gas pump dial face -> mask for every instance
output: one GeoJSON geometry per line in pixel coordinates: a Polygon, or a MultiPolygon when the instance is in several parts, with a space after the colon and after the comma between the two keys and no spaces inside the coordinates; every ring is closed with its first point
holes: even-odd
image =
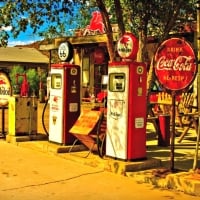
{"type": "Polygon", "coordinates": [[[61,43],[58,49],[58,55],[62,62],[63,61],[70,61],[72,59],[73,55],[73,49],[72,45],[68,42],[64,42],[66,43],[61,43]]]}
{"type": "Polygon", "coordinates": [[[138,66],[137,69],[137,74],[141,74],[139,75],[143,74],[144,71],[143,66],[138,66]]]}

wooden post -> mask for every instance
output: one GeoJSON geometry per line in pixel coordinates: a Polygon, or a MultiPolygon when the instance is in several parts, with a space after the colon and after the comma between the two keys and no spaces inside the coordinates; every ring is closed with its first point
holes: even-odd
{"type": "Polygon", "coordinates": [[[197,81],[197,98],[198,112],[198,116],[199,114],[198,119],[199,117],[198,122],[198,129],[196,145],[194,159],[193,165],[193,169],[194,171],[197,167],[198,157],[198,151],[200,136],[200,2],[199,0],[196,2],[197,12],[197,41],[196,39],[197,43],[197,50],[198,54],[196,55],[198,55],[197,62],[198,66],[197,81]]]}

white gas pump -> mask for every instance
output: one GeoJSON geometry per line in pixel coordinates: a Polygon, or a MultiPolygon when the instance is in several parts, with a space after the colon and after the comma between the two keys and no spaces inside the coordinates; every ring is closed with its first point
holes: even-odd
{"type": "Polygon", "coordinates": [[[146,74],[147,76],[145,63],[134,62],[137,53],[138,47],[136,39],[132,34],[128,33],[123,36],[119,42],[118,47],[118,52],[124,60],[117,62],[111,62],[108,67],[108,74],[109,78],[108,85],[107,110],[107,126],[106,149],[106,155],[112,157],[119,159],[128,160],[142,159],[146,158],[146,74]]]}
{"type": "MultiPolygon", "coordinates": [[[[50,103],[49,126],[49,141],[58,143],[63,144],[73,144],[74,138],[69,132],[69,130],[78,118],[80,114],[80,68],[78,65],[74,65],[67,62],[60,63],[51,65],[51,73],[50,98],[49,103],[50,103]]],[[[73,55],[72,52],[73,51],[72,47],[69,42],[65,42],[60,45],[58,52],[59,56],[62,61],[70,61],[73,55]]]]}

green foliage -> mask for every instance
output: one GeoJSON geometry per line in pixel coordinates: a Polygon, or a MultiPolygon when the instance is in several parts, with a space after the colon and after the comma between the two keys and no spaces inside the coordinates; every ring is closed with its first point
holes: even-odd
{"type": "Polygon", "coordinates": [[[85,28],[88,24],[89,26],[90,21],[92,17],[92,15],[91,15],[94,10],[98,10],[98,9],[95,4],[95,2],[90,1],[90,3],[81,4],[79,10],[79,12],[77,12],[74,19],[73,20],[75,19],[78,26],[78,27],[83,28],[85,28]]]}
{"type": "Polygon", "coordinates": [[[22,81],[23,81],[23,77],[19,76],[18,79],[18,83],[17,80],[17,75],[21,75],[25,73],[24,70],[24,68],[22,66],[18,65],[17,66],[13,66],[9,73],[9,76],[11,81],[11,85],[13,86],[17,84],[21,85],[22,81]]]}
{"type": "MultiPolygon", "coordinates": [[[[120,4],[122,8],[123,15],[123,19],[120,20],[119,23],[123,23],[125,27],[126,31],[130,31],[137,35],[141,29],[146,35],[155,36],[155,35],[161,38],[164,34],[168,34],[170,32],[179,32],[183,28],[184,24],[191,23],[196,20],[196,13],[195,0],[137,0],[120,0],[120,4]]],[[[116,11],[120,8],[117,7],[116,1],[105,0],[104,2],[107,8],[110,17],[110,21],[116,23],[117,21],[116,11]]]]}
{"type": "Polygon", "coordinates": [[[129,17],[130,30],[137,33],[139,28],[145,31],[147,35],[151,35],[162,36],[170,32],[177,32],[180,30],[180,26],[184,26],[184,24],[188,22],[190,23],[196,19],[196,11],[195,4],[194,0],[157,0],[150,0],[152,1],[144,0],[130,0],[129,5],[131,9],[130,15],[126,14],[128,13],[126,8],[125,16],[129,16],[129,17]]]}
{"type": "Polygon", "coordinates": [[[29,86],[29,91],[31,95],[33,92],[37,92],[39,88],[39,76],[36,70],[37,69],[28,69],[26,72],[26,74],[29,86]]]}
{"type": "MultiPolygon", "coordinates": [[[[15,39],[18,36],[20,32],[25,32],[27,29],[27,27],[31,27],[33,30],[33,34],[38,34],[42,36],[48,37],[55,37],[55,35],[59,36],[63,35],[68,31],[66,26],[63,26],[63,24],[66,25],[70,18],[73,18],[73,9],[76,4],[78,4],[71,0],[66,0],[62,1],[58,0],[51,1],[39,0],[38,1],[30,0],[17,1],[9,0],[3,0],[0,4],[0,31],[2,27],[8,27],[8,26],[12,27],[12,34],[15,39]]],[[[2,44],[7,44],[8,35],[4,34],[0,34],[0,40],[2,44]]]]}
{"type": "MultiPolygon", "coordinates": [[[[95,9],[97,9],[96,3],[99,2],[105,5],[110,18],[110,23],[116,23],[117,21],[125,26],[126,31],[130,31],[137,35],[138,35],[139,30],[143,30],[146,35],[151,35],[162,36],[171,32],[175,32],[180,30],[184,24],[195,20],[196,16],[195,0],[119,0],[123,13],[123,19],[117,20],[117,16],[118,8],[115,0],[66,0],[62,1],[58,0],[50,1],[40,0],[36,1],[32,0],[15,1],[11,0],[3,0],[0,5],[0,28],[9,26],[12,27],[12,33],[14,37],[18,36],[20,32],[25,32],[29,25],[33,30],[33,34],[39,33],[38,34],[46,38],[53,38],[57,36],[69,36],[73,33],[68,30],[67,25],[73,25],[74,29],[80,27],[84,27],[88,24],[91,17],[91,12],[95,9]]],[[[6,46],[9,35],[5,31],[0,31],[0,46],[6,46]]],[[[100,11],[101,7],[99,7],[100,11]]]]}
{"type": "Polygon", "coordinates": [[[39,75],[40,81],[43,81],[41,82],[46,83],[47,79],[46,81],[47,77],[47,73],[44,72],[39,75]]]}
{"type": "MultiPolygon", "coordinates": [[[[36,69],[32,69],[24,70],[25,69],[21,66],[17,65],[18,66],[14,66],[10,71],[9,76],[11,81],[11,85],[14,86],[18,85],[20,88],[24,78],[25,73],[29,86],[29,93],[32,94],[34,92],[38,92],[39,88],[39,84],[40,78],[38,74],[36,69]],[[18,76],[18,83],[17,80],[17,74],[18,76]]],[[[42,80],[46,81],[46,74],[42,73],[41,76],[42,80]]]]}

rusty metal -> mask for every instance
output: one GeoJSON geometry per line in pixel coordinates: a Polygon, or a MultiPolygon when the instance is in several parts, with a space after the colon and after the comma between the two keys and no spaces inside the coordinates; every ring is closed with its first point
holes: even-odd
{"type": "Polygon", "coordinates": [[[171,144],[170,142],[171,147],[170,158],[171,159],[170,162],[170,168],[172,172],[175,170],[174,167],[174,155],[175,143],[174,145],[175,137],[175,110],[176,92],[174,91],[172,91],[172,124],[171,139],[171,144]]]}

